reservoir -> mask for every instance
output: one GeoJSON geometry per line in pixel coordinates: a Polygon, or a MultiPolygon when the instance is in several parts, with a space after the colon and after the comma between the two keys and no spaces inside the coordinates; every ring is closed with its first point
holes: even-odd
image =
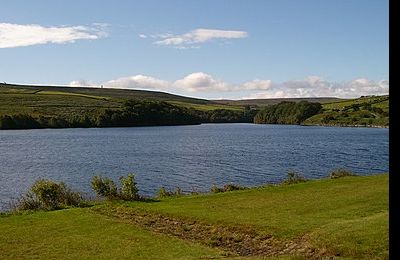
{"type": "Polygon", "coordinates": [[[7,208],[8,202],[24,193],[36,179],[45,178],[57,181],[63,181],[74,189],[93,195],[90,186],[90,180],[95,175],[108,176],[118,183],[118,178],[129,173],[135,173],[140,193],[146,196],[153,196],[161,186],[172,190],[179,186],[184,192],[197,191],[209,191],[213,184],[221,186],[228,183],[232,183],[247,186],[257,186],[269,183],[277,183],[286,178],[288,171],[295,171],[307,178],[312,179],[327,177],[332,170],[339,168],[345,168],[361,175],[386,172],[389,170],[389,130],[378,128],[332,127],[280,125],[233,124],[201,124],[203,125],[118,128],[7,130],[0,131],[0,210],[7,208]]]}

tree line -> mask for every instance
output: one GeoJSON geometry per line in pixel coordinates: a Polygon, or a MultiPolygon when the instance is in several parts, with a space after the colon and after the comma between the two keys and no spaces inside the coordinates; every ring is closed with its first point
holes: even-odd
{"type": "Polygon", "coordinates": [[[301,124],[305,120],[310,117],[321,112],[322,106],[319,102],[314,102],[302,101],[298,102],[284,101],[277,104],[268,106],[264,108],[257,113],[254,118],[254,123],[261,124],[301,124]]]}
{"type": "Polygon", "coordinates": [[[66,116],[55,116],[41,115],[37,116],[28,114],[24,114],[4,115],[0,116],[0,129],[25,129],[48,128],[70,128],[105,127],[120,127],[143,126],[170,125],[183,125],[207,123],[223,123],[252,122],[257,110],[246,108],[242,111],[219,109],[208,111],[202,111],[175,105],[161,101],[135,100],[126,100],[119,109],[108,109],[100,110],[95,113],[85,113],[66,116]]]}
{"type": "Polygon", "coordinates": [[[309,117],[319,113],[322,108],[321,104],[304,101],[298,102],[294,102],[284,101],[278,104],[268,106],[260,110],[247,106],[242,110],[236,110],[218,109],[207,111],[202,111],[175,105],[162,101],[134,100],[126,100],[119,109],[108,109],[100,110],[96,113],[85,113],[66,116],[55,116],[41,115],[37,116],[26,114],[4,115],[0,116],[0,129],[21,129],[54,128],[121,127],[144,126],[179,125],[183,125],[207,123],[247,123],[268,124],[299,124],[309,117]]]}

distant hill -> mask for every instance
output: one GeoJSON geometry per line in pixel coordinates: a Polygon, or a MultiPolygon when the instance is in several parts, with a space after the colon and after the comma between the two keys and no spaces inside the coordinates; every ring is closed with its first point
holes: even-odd
{"type": "Polygon", "coordinates": [[[232,100],[212,100],[213,102],[221,104],[229,105],[233,105],[246,106],[246,105],[253,106],[264,106],[277,104],[283,101],[287,101],[298,102],[303,101],[314,102],[318,102],[322,104],[324,103],[328,103],[346,100],[347,99],[343,99],[332,97],[312,97],[308,98],[283,98],[261,99],[254,99],[232,100]]]}
{"type": "Polygon", "coordinates": [[[72,125],[68,122],[79,120],[83,122],[89,121],[88,126],[96,126],[99,116],[107,114],[117,117],[118,111],[122,111],[125,101],[133,99],[142,102],[146,100],[154,102],[166,102],[176,107],[175,109],[170,106],[155,103],[150,106],[165,108],[172,113],[181,108],[189,109],[189,113],[204,122],[252,122],[258,110],[270,105],[274,105],[284,101],[301,102],[299,101],[317,102],[322,104],[323,109],[320,113],[305,120],[303,124],[318,125],[344,125],[381,126],[388,126],[389,122],[388,110],[389,104],[389,96],[380,96],[361,97],[357,99],[342,99],[331,97],[257,99],[239,100],[209,100],[182,96],[156,91],[122,89],[82,87],[52,86],[43,86],[8,84],[0,83],[0,130],[9,118],[4,120],[4,116],[26,115],[30,117],[14,118],[16,120],[38,120],[43,117],[46,122],[54,119],[58,125],[72,125]],[[114,110],[112,113],[106,110],[114,110]]]}
{"type": "Polygon", "coordinates": [[[188,102],[198,104],[206,104],[211,102],[209,100],[194,98],[187,97],[171,94],[163,92],[143,90],[120,89],[110,88],[79,87],[57,86],[44,86],[26,85],[8,84],[0,83],[0,94],[13,93],[35,94],[44,91],[57,91],[65,93],[71,93],[113,98],[118,98],[125,99],[129,98],[138,99],[149,99],[163,101],[175,101],[188,102]]]}
{"type": "Polygon", "coordinates": [[[389,127],[389,95],[383,95],[381,96],[364,96],[359,98],[328,103],[324,103],[322,112],[309,118],[303,124],[310,125],[346,126],[364,126],[385,127],[389,127]]]}

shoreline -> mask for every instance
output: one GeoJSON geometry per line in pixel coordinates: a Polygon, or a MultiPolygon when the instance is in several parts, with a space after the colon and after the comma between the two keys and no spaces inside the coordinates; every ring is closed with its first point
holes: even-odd
{"type": "Polygon", "coordinates": [[[108,126],[100,127],[96,126],[92,127],[58,127],[50,128],[52,127],[42,128],[26,128],[4,129],[0,129],[0,131],[4,130],[8,131],[11,130],[21,130],[54,129],[90,129],[97,128],[95,129],[110,128],[125,128],[146,127],[150,127],[173,126],[188,126],[208,124],[241,124],[246,123],[244,124],[267,125],[277,125],[310,126],[333,127],[352,127],[375,128],[382,128],[389,129],[389,126],[371,125],[359,125],[355,124],[355,125],[332,124],[260,124],[249,122],[201,122],[203,123],[180,124],[171,124],[155,125],[151,124],[147,125],[125,126],[108,126]]]}

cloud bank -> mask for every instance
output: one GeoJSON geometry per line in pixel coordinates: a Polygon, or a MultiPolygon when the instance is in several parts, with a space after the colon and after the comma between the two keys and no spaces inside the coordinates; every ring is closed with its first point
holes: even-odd
{"type": "MultiPolygon", "coordinates": [[[[144,75],[139,75],[124,77],[98,84],[108,88],[140,89],[172,92],[185,94],[187,93],[191,94],[196,93],[200,95],[213,93],[222,96],[227,93],[236,94],[238,99],[273,98],[328,97],[351,98],[359,97],[363,95],[380,95],[389,93],[389,83],[386,79],[377,82],[364,78],[360,78],[343,82],[330,82],[316,76],[310,76],[301,80],[294,80],[277,83],[270,80],[265,80],[257,79],[237,84],[233,84],[217,79],[206,73],[202,72],[195,72],[175,81],[167,81],[144,75]]],[[[72,86],[93,86],[93,82],[81,81],[74,81],[69,84],[72,86]]]]}
{"type": "MultiPolygon", "coordinates": [[[[235,39],[244,38],[248,37],[248,33],[244,31],[228,30],[208,29],[204,29],[200,28],[191,31],[187,33],[179,35],[168,34],[164,34],[152,35],[149,37],[160,39],[152,43],[159,45],[173,46],[177,48],[190,48],[197,44],[203,43],[217,39],[235,39]]],[[[141,34],[138,36],[141,38],[147,38],[147,35],[141,34]]]]}
{"type": "Polygon", "coordinates": [[[106,27],[108,25],[102,24],[94,24],[90,27],[86,26],[72,26],[46,27],[35,24],[29,24],[25,25],[6,23],[0,23],[0,48],[11,48],[29,46],[34,45],[51,43],[58,44],[75,42],[77,40],[92,40],[102,38],[107,36],[106,27]]]}

